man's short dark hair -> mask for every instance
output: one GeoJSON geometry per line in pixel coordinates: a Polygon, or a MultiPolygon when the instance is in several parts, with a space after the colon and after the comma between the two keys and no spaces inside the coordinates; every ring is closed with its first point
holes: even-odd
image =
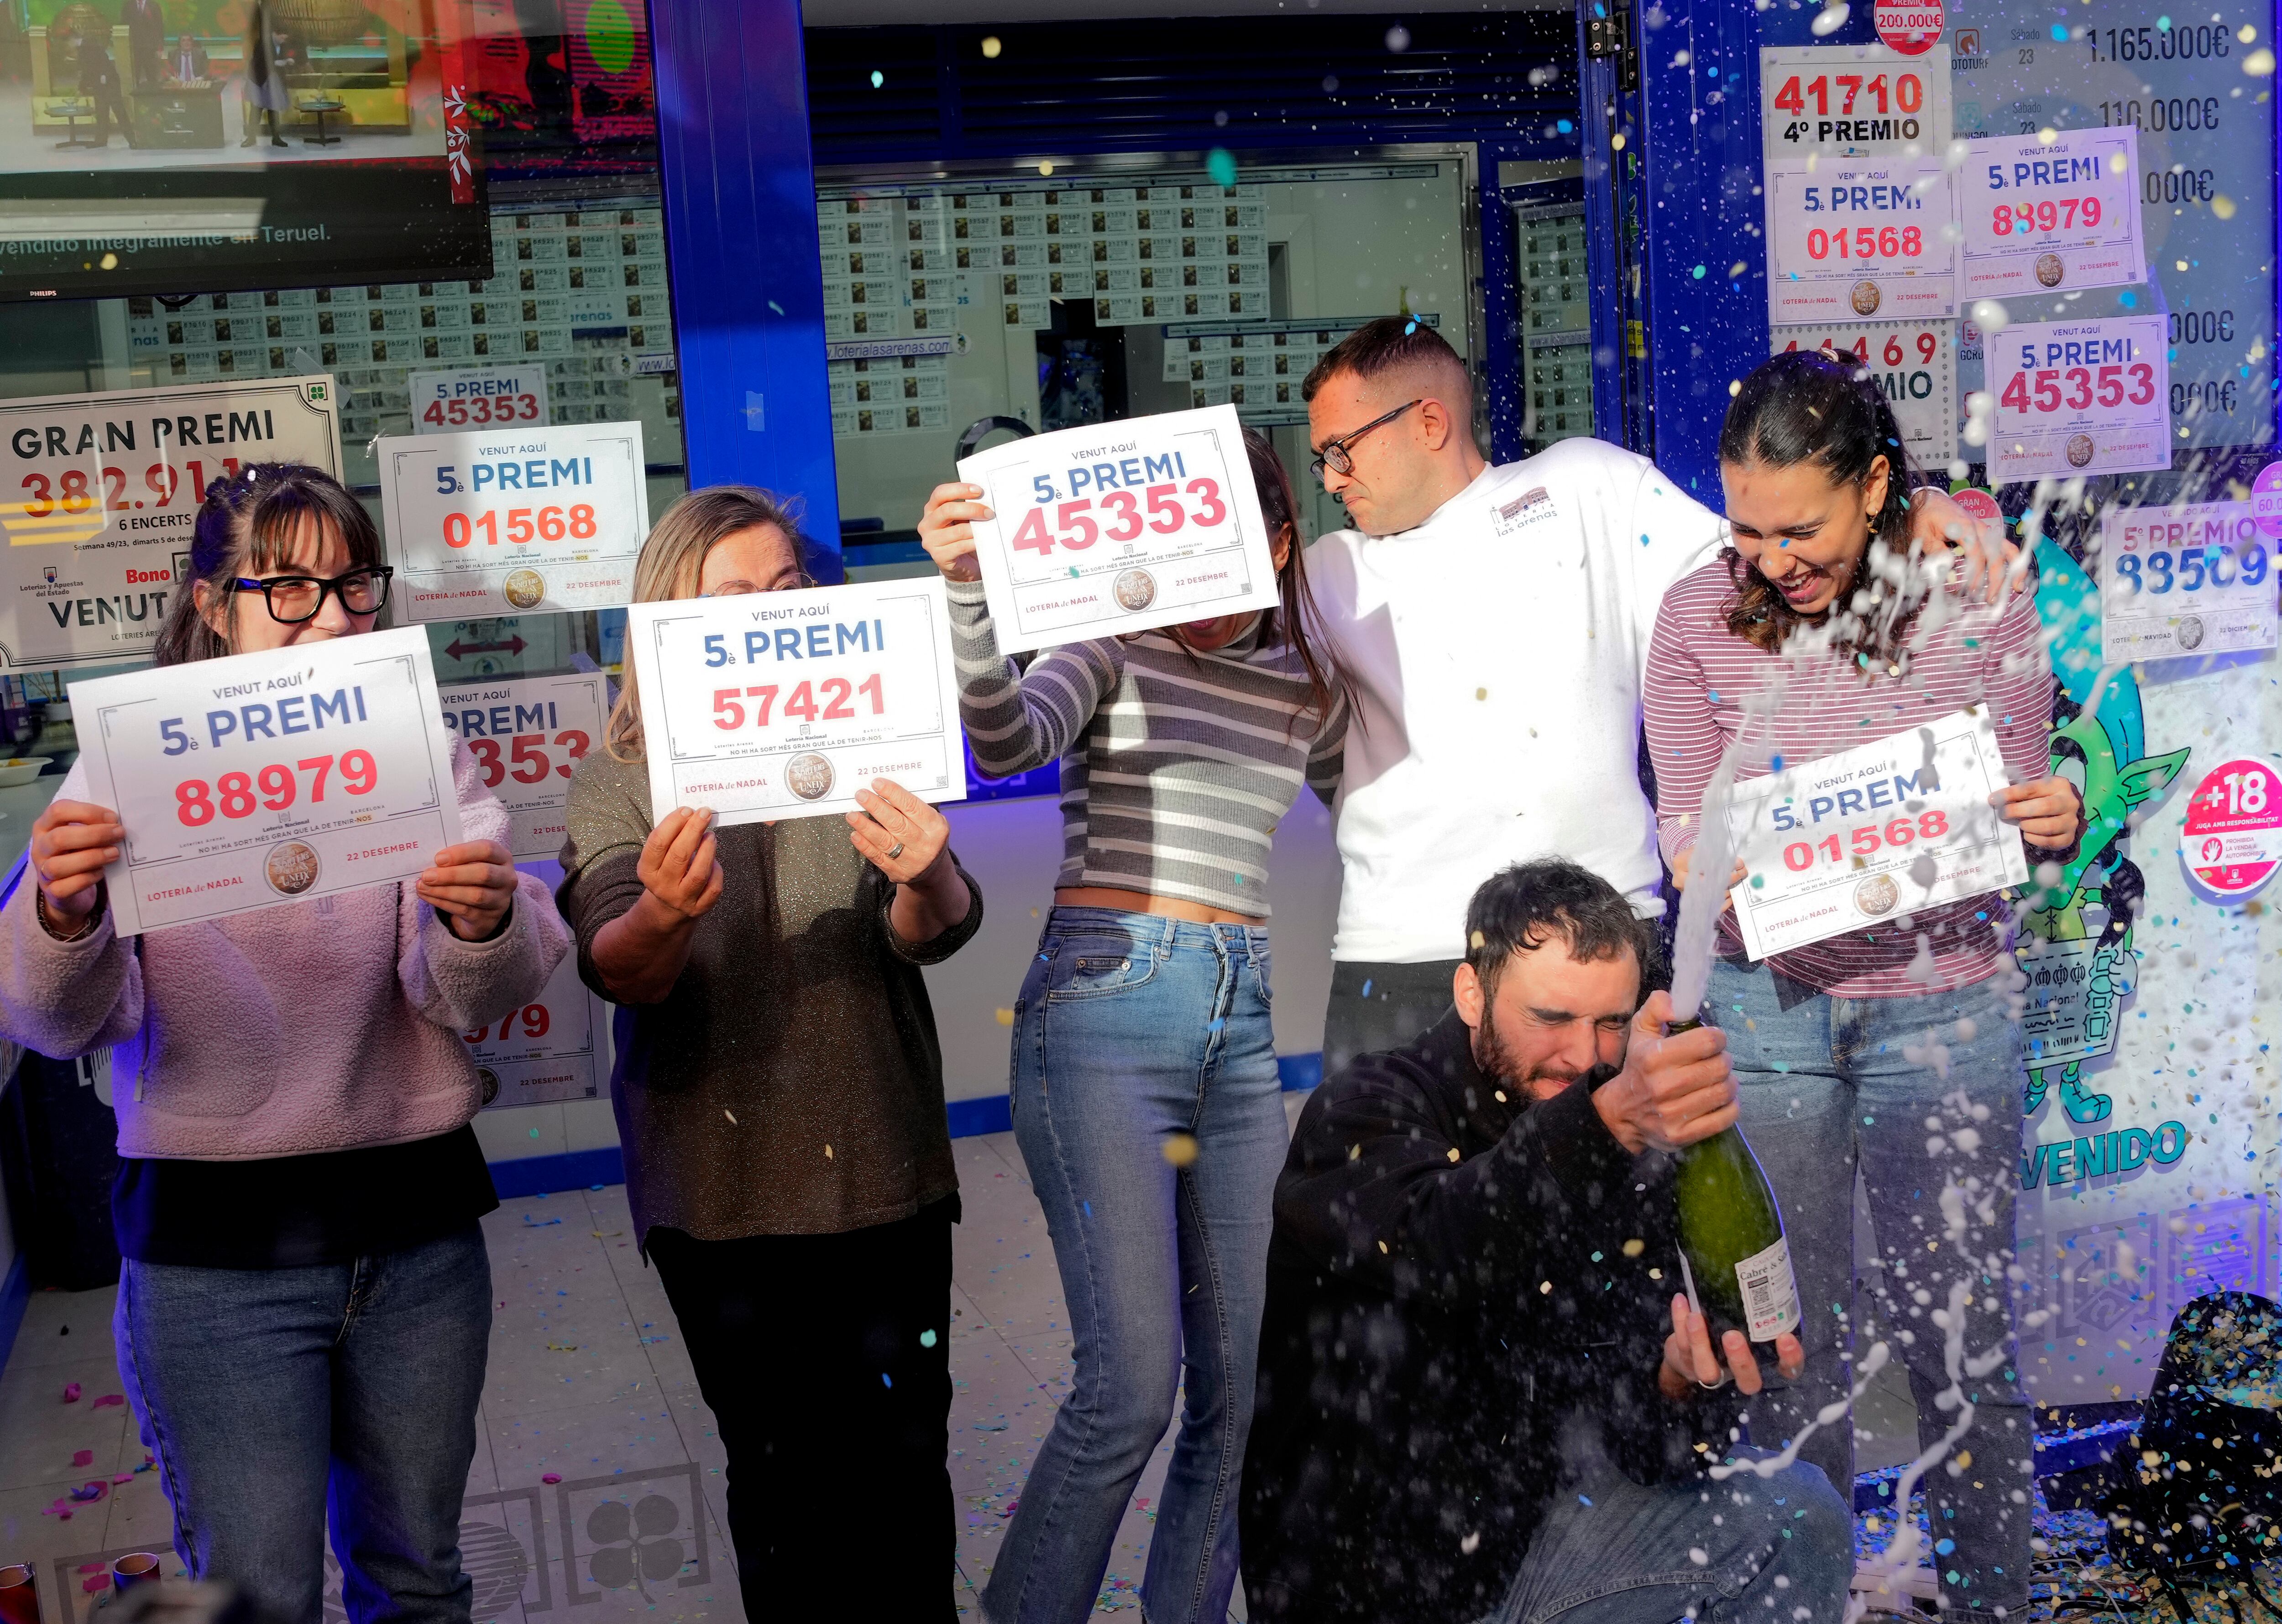
{"type": "Polygon", "coordinates": [[[1572,958],[1589,963],[1630,955],[1640,967],[1642,996],[1659,983],[1663,970],[1657,934],[1652,924],[1637,916],[1626,898],[1603,878],[1577,863],[1561,859],[1541,859],[1509,866],[1481,884],[1470,901],[1466,918],[1467,959],[1487,993],[1494,990],[1498,978],[1516,953],[1533,952],[1552,939],[1561,939],[1572,958]]]}
{"type": "Polygon", "coordinates": [[[1411,316],[1386,316],[1364,322],[1319,359],[1301,383],[1302,400],[1308,401],[1335,375],[1348,372],[1367,382],[1391,373],[1404,372],[1441,380],[1446,392],[1454,396],[1444,402],[1463,414],[1471,408],[1471,382],[1464,362],[1436,329],[1411,316]]]}

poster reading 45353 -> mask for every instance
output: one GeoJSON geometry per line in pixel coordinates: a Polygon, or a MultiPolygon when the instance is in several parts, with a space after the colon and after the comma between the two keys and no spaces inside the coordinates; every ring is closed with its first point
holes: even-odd
{"type": "Polygon", "coordinates": [[[147,655],[183,575],[198,507],[206,484],[257,461],[300,461],[338,476],[341,467],[335,388],[328,376],[304,376],[15,400],[0,405],[0,442],[7,457],[0,487],[0,661],[14,669],[129,661],[147,655]]]}

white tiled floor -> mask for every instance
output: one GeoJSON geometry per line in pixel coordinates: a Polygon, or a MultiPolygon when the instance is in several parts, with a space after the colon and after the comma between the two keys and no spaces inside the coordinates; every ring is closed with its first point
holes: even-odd
{"type": "MultiPolygon", "coordinates": [[[[485,1221],[500,1302],[462,1529],[463,1551],[477,1584],[477,1618],[516,1624],[599,1623],[639,1614],[656,1624],[744,1624],[722,1517],[722,1453],[656,1277],[634,1253],[624,1187],[512,1201],[485,1221]],[[633,1547],[651,1574],[670,1544],[683,1557],[678,1574],[606,1583],[621,1572],[597,1551],[633,1547]]],[[[37,1562],[45,1624],[87,1624],[114,1554],[169,1548],[171,1520],[122,1402],[109,1337],[113,1292],[36,1295],[0,1384],[0,1560],[37,1562]],[[66,1496],[95,1482],[103,1497],[76,1504],[66,1496]]],[[[1070,1338],[1044,1221],[1011,1133],[956,1141],[965,1219],[955,1232],[951,1471],[960,1520],[956,1600],[971,1620],[1013,1502],[1068,1381],[1070,1338]]],[[[1138,1614],[1137,1589],[1170,1440],[1152,1458],[1118,1535],[1098,1611],[1138,1614]]],[[[1864,1404],[1866,1438],[1862,1470],[1907,1458],[1913,1409],[1898,1376],[1864,1404]]]]}

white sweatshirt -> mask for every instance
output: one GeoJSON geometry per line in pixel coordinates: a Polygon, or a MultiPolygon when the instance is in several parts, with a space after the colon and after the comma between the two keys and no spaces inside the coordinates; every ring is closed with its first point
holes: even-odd
{"type": "Polygon", "coordinates": [[[1308,552],[1309,581],[1357,688],[1336,823],[1345,878],[1332,955],[1346,962],[1417,963],[1463,956],[1464,909],[1476,886],[1503,865],[1539,856],[1563,855],[1594,870],[1652,915],[1660,873],[1652,809],[1637,780],[1641,677],[1659,602],[1669,585],[1717,556],[1722,522],[1636,453],[1580,437],[1518,463],[1489,468],[1415,530],[1379,538],[1345,530],[1321,537],[1308,552]]]}

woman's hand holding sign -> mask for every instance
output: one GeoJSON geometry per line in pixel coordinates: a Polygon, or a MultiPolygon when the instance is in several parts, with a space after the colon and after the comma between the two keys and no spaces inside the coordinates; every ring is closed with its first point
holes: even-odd
{"type": "Polygon", "coordinates": [[[496,841],[473,841],[442,848],[415,882],[416,893],[444,916],[448,929],[462,940],[482,942],[498,934],[504,925],[515,896],[516,879],[511,852],[496,841]]]}
{"type": "Polygon", "coordinates": [[[979,485],[954,482],[938,485],[928,496],[917,530],[923,546],[947,580],[970,582],[980,578],[972,523],[997,516],[982,499],[985,492],[979,485]]]}
{"type": "Polygon", "coordinates": [[[591,957],[610,998],[623,1004],[661,1002],[671,992],[687,960],[697,922],[719,899],[725,883],[710,810],[677,808],[657,822],[644,842],[635,870],[644,889],[633,906],[603,926],[594,938],[591,957]]]}
{"type": "Polygon", "coordinates": [[[928,942],[965,918],[972,904],[967,887],[948,852],[949,823],[942,813],[888,778],[878,778],[855,793],[861,810],[845,814],[857,851],[897,885],[889,917],[897,935],[907,943],[928,942]]]}
{"type": "Polygon", "coordinates": [[[57,935],[77,935],[99,902],[104,869],[120,858],[124,830],[113,809],[86,802],[57,800],[43,811],[34,824],[29,855],[39,879],[40,900],[51,929],[57,935]],[[75,926],[68,932],[53,928],[60,924],[75,926]]]}

